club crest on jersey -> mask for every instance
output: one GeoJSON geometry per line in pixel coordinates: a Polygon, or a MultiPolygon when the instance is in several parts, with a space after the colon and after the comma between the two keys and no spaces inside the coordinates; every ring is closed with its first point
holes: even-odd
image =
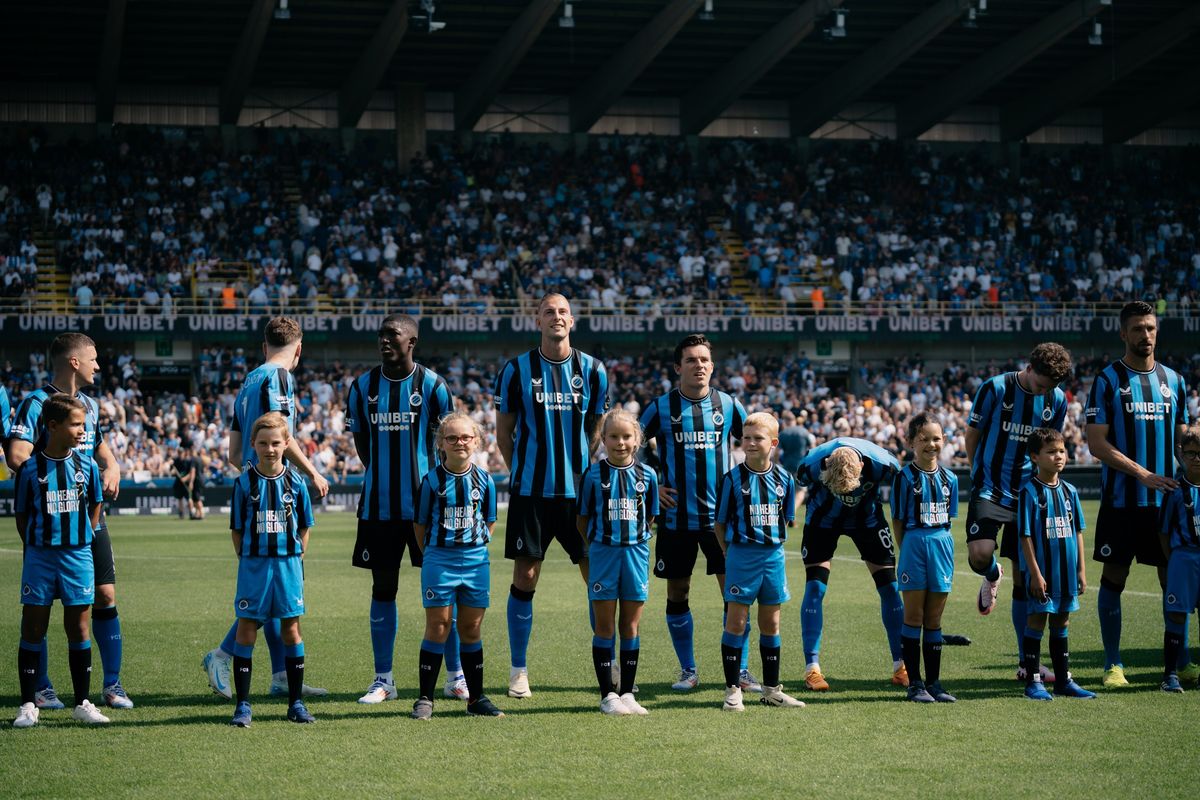
{"type": "Polygon", "coordinates": [[[1165,382],[1161,382],[1159,387],[1161,394],[1164,399],[1170,398],[1171,394],[1170,390],[1168,386],[1165,382]]]}
{"type": "Polygon", "coordinates": [[[785,495],[786,491],[783,486],[776,486],[774,491],[775,491],[776,496],[781,498],[785,495]]]}
{"type": "Polygon", "coordinates": [[[722,425],[724,421],[724,415],[720,412],[714,412],[712,416],[712,420],[715,425],[722,425]]]}
{"type": "Polygon", "coordinates": [[[423,399],[420,393],[414,391],[409,398],[409,407],[419,407],[422,405],[423,399]]]}
{"type": "Polygon", "coordinates": [[[1047,422],[1051,420],[1053,416],[1053,409],[1048,406],[1043,409],[1042,414],[1042,419],[1047,422]]]}
{"type": "Polygon", "coordinates": [[[574,375],[570,381],[572,388],[579,389],[583,387],[584,383],[583,377],[579,375],[574,375]]]}
{"type": "Polygon", "coordinates": [[[79,484],[84,484],[86,481],[86,477],[82,471],[77,471],[74,476],[74,480],[79,484]]]}
{"type": "Polygon", "coordinates": [[[481,499],[482,495],[478,488],[473,488],[470,495],[472,500],[477,501],[481,499]]]}
{"type": "Polygon", "coordinates": [[[948,497],[950,494],[950,487],[947,485],[942,485],[942,493],[944,497],[948,497]]]}
{"type": "Polygon", "coordinates": [[[640,493],[646,491],[647,485],[642,481],[638,481],[635,485],[635,490],[640,493]]]}

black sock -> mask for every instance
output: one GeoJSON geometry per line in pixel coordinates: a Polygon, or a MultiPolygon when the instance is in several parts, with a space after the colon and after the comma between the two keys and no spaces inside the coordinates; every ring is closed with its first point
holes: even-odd
{"type": "Polygon", "coordinates": [[[441,669],[443,658],[443,653],[435,653],[422,648],[419,655],[419,697],[431,700],[434,698],[434,690],[441,669]]]}
{"type": "Polygon", "coordinates": [[[740,687],[740,679],[741,648],[722,643],[721,649],[723,666],[725,681],[727,687],[740,687]]]}
{"type": "Polygon", "coordinates": [[[921,641],[918,637],[902,636],[901,640],[902,650],[902,657],[911,683],[916,682],[922,682],[921,667],[921,641]]]}
{"type": "Polygon", "coordinates": [[[90,688],[90,682],[92,666],[92,651],[89,647],[82,649],[70,648],[69,653],[69,666],[76,706],[80,705],[88,696],[90,688]]]}
{"type": "Polygon", "coordinates": [[[640,648],[629,650],[620,650],[620,695],[632,693],[639,661],[640,648]]]}
{"type": "Polygon", "coordinates": [[[463,671],[468,689],[469,698],[468,702],[473,703],[483,696],[483,651],[481,647],[476,650],[461,649],[461,667],[463,671]]]}
{"type": "Polygon", "coordinates": [[[614,691],[611,672],[612,660],[612,653],[611,646],[604,647],[592,646],[592,654],[594,667],[602,699],[614,691]]]}
{"type": "Polygon", "coordinates": [[[20,647],[18,651],[18,662],[19,681],[21,696],[21,704],[34,703],[40,656],[40,652],[20,647]]]}
{"type": "Polygon", "coordinates": [[[1032,685],[1040,674],[1040,655],[1041,639],[1035,638],[1028,636],[1023,636],[1023,662],[1026,670],[1027,678],[1027,685],[1032,685]]]}
{"type": "Polygon", "coordinates": [[[943,643],[941,637],[937,636],[935,641],[930,641],[930,634],[936,633],[940,634],[940,629],[925,629],[924,634],[922,649],[925,662],[926,678],[929,684],[936,683],[940,678],[940,669],[943,643]]]}
{"type": "Polygon", "coordinates": [[[233,661],[233,673],[236,695],[236,701],[239,703],[248,701],[250,691],[252,668],[252,658],[235,655],[233,661]]]}
{"type": "Polygon", "coordinates": [[[1049,648],[1052,664],[1058,686],[1064,686],[1069,676],[1069,649],[1067,636],[1055,636],[1052,630],[1050,639],[1049,648]]]}
{"type": "Polygon", "coordinates": [[[301,700],[305,664],[303,656],[286,656],[285,661],[285,667],[288,687],[289,705],[301,700]]]}
{"type": "MultiPolygon", "coordinates": [[[[1164,680],[1168,675],[1177,674],[1178,657],[1182,646],[1182,635],[1167,630],[1164,635],[1164,680]]],[[[22,684],[22,690],[24,694],[24,684],[22,684]]]]}
{"type": "Polygon", "coordinates": [[[780,685],[780,663],[781,647],[775,646],[767,646],[760,643],[760,653],[763,671],[763,679],[762,686],[775,687],[780,685]]]}

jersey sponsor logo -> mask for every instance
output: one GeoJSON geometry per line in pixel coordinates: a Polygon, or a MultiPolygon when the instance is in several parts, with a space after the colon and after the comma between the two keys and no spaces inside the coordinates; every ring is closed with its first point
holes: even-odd
{"type": "Polygon", "coordinates": [[[1020,442],[1024,442],[1033,431],[1035,429],[1033,425],[1004,421],[1001,426],[1003,431],[1011,437],[1015,441],[1020,442]]]}
{"type": "Polygon", "coordinates": [[[720,443],[723,437],[721,431],[675,431],[674,436],[675,443],[683,445],[683,450],[692,450],[711,449],[720,443]]]}
{"type": "Polygon", "coordinates": [[[1148,401],[1141,401],[1137,402],[1127,401],[1123,405],[1126,412],[1134,415],[1135,419],[1147,421],[1157,421],[1162,420],[1170,413],[1171,405],[1169,401],[1158,402],[1148,401]]]}

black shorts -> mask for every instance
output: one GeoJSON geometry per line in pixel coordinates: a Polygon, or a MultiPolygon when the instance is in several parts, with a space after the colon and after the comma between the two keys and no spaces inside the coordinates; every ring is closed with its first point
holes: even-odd
{"type": "Polygon", "coordinates": [[[94,584],[97,586],[115,584],[115,564],[110,535],[105,521],[102,517],[100,526],[95,530],[92,545],[92,553],[94,565],[94,584]]]}
{"type": "Polygon", "coordinates": [[[357,529],[357,536],[352,558],[352,566],[367,569],[392,569],[397,570],[401,567],[405,549],[408,548],[410,562],[413,567],[422,567],[422,553],[417,544],[412,521],[404,520],[376,521],[359,519],[357,529]]]}
{"type": "Polygon", "coordinates": [[[512,560],[523,558],[543,560],[551,542],[557,539],[574,565],[587,558],[583,539],[576,529],[576,501],[572,498],[538,498],[514,494],[510,496],[506,526],[505,557],[512,560]]]}
{"type": "Polygon", "coordinates": [[[202,486],[198,480],[194,481],[190,491],[182,481],[176,479],[173,489],[175,499],[180,500],[190,500],[198,502],[202,500],[202,486]]]}
{"type": "Polygon", "coordinates": [[[725,565],[725,558],[713,529],[673,531],[666,528],[661,522],[658,527],[655,549],[654,575],[659,578],[673,579],[690,577],[693,573],[698,554],[702,550],[706,555],[706,575],[724,575],[726,570],[725,565]]]}
{"type": "Polygon", "coordinates": [[[986,540],[997,542],[1000,532],[1003,531],[1003,539],[999,540],[999,553],[1002,558],[1017,560],[1019,548],[1019,533],[1017,529],[1017,513],[1015,509],[1006,509],[992,501],[986,499],[972,498],[969,505],[966,524],[967,528],[967,542],[986,540]]]}
{"type": "Polygon", "coordinates": [[[1117,508],[1102,504],[1097,517],[1093,557],[1098,562],[1130,566],[1135,558],[1139,564],[1154,566],[1165,566],[1168,562],[1162,551],[1159,535],[1159,512],[1157,508],[1148,507],[1117,508]]]}
{"type": "Polygon", "coordinates": [[[876,527],[852,529],[834,529],[805,525],[802,536],[801,555],[805,565],[817,564],[831,560],[836,550],[837,541],[840,536],[849,536],[856,546],[863,561],[883,566],[894,566],[896,562],[892,537],[886,520],[876,527]]]}

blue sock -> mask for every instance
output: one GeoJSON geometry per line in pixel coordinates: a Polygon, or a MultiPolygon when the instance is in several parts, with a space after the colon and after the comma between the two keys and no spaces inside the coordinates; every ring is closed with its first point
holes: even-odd
{"type": "Polygon", "coordinates": [[[760,634],[760,639],[759,643],[761,647],[776,648],[781,648],[781,636],[777,634],[775,635],[760,634]]]}
{"type": "Polygon", "coordinates": [[[456,677],[462,673],[460,654],[460,640],[456,625],[457,621],[457,607],[455,604],[444,650],[444,661],[447,677],[456,677]]]}
{"type": "MultiPolygon", "coordinates": [[[[1188,619],[1185,615],[1185,621],[1180,627],[1181,631],[1177,632],[1181,635],[1181,643],[1177,665],[1177,669],[1185,669],[1190,663],[1190,654],[1188,648],[1188,619]]],[[[1164,606],[1164,622],[1167,626],[1167,630],[1172,632],[1170,620],[1167,617],[1167,613],[1164,606]]]]}
{"type": "Polygon", "coordinates": [[[1122,617],[1120,592],[1116,592],[1101,584],[1097,594],[1097,604],[1102,642],[1105,656],[1105,670],[1115,665],[1121,665],[1120,648],[1122,617]]]}
{"type": "Polygon", "coordinates": [[[513,668],[523,669],[526,667],[527,649],[531,633],[533,620],[532,592],[528,599],[519,598],[511,592],[517,591],[514,586],[510,591],[510,595],[507,608],[508,631],[510,644],[511,664],[513,668]]]}
{"type": "Polygon", "coordinates": [[[103,673],[103,686],[107,687],[119,681],[122,661],[122,637],[119,617],[115,605],[102,608],[93,607],[92,626],[92,634],[101,658],[103,673]]]}
{"type": "Polygon", "coordinates": [[[901,632],[903,637],[920,640],[922,636],[922,628],[917,626],[913,626],[906,624],[902,624],[901,632]]]}
{"type": "Polygon", "coordinates": [[[667,613],[666,618],[669,632],[681,669],[688,670],[695,670],[696,666],[694,654],[694,623],[690,609],[682,613],[676,614],[667,613]]]}
{"type": "MultiPolygon", "coordinates": [[[[590,629],[595,633],[595,609],[594,604],[589,598],[587,605],[588,605],[590,629]]],[[[617,659],[616,645],[614,644],[611,656],[615,663],[617,659]]]]}
{"type": "Polygon", "coordinates": [[[827,584],[823,581],[811,580],[806,583],[801,609],[802,640],[806,664],[812,664],[818,661],[823,628],[823,602],[827,589],[827,584]]]}
{"type": "Polygon", "coordinates": [[[1016,638],[1017,645],[1018,663],[1023,663],[1023,638],[1028,614],[1027,611],[1027,600],[1013,598],[1011,601],[1011,619],[1016,638]]]}
{"type": "Polygon", "coordinates": [[[737,648],[741,646],[742,638],[740,635],[733,634],[723,630],[721,641],[722,645],[733,648],[737,648]]]}
{"type": "Polygon", "coordinates": [[[1026,626],[1023,631],[1023,636],[1029,638],[1039,641],[1043,639],[1044,632],[1033,629],[1030,627],[1026,626]]]}
{"type": "Polygon", "coordinates": [[[898,590],[898,583],[895,581],[876,587],[880,598],[882,620],[886,633],[893,662],[902,661],[901,629],[903,622],[903,602],[898,590]]]}
{"type": "Polygon", "coordinates": [[[445,643],[438,643],[423,639],[421,643],[421,649],[434,654],[444,655],[445,643]]]}
{"type": "Polygon", "coordinates": [[[218,648],[229,656],[234,655],[234,650],[236,643],[236,634],[239,623],[236,618],[218,648]]]}
{"type": "Polygon", "coordinates": [[[44,637],[36,647],[39,653],[38,672],[38,677],[35,691],[42,691],[52,687],[48,674],[48,648],[46,639],[44,637]]]}
{"type": "Polygon", "coordinates": [[[396,601],[385,602],[372,599],[370,609],[369,621],[375,671],[377,675],[385,675],[392,671],[395,642],[398,626],[396,601]]]}
{"type": "Polygon", "coordinates": [[[636,650],[640,649],[640,636],[628,639],[624,638],[620,638],[620,650],[625,651],[636,650]]]}
{"type": "Polygon", "coordinates": [[[305,655],[305,651],[304,642],[291,645],[284,645],[285,658],[303,658],[305,655]]]}
{"type": "Polygon", "coordinates": [[[741,657],[739,670],[744,671],[748,669],[751,629],[751,623],[747,620],[741,642],[741,657]]]}
{"type": "Polygon", "coordinates": [[[236,657],[245,658],[252,658],[254,647],[253,645],[245,645],[235,642],[232,649],[232,655],[236,657]]]}
{"type": "Polygon", "coordinates": [[[286,671],[284,648],[281,635],[281,625],[279,619],[270,619],[261,627],[268,648],[272,675],[286,671]]]}
{"type": "Polygon", "coordinates": [[[472,653],[481,651],[483,646],[482,644],[482,640],[472,643],[464,643],[460,645],[460,653],[472,653]]]}

